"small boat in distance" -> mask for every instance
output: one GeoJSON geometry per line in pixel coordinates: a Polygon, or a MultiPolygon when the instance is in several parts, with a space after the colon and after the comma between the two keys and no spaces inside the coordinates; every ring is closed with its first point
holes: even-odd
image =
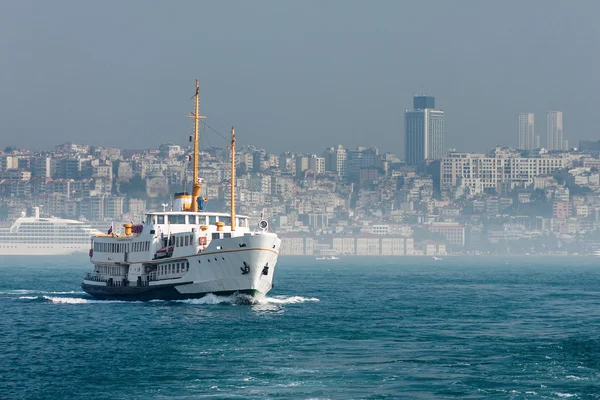
{"type": "Polygon", "coordinates": [[[339,257],[338,257],[331,255],[332,256],[328,256],[316,257],[316,260],[339,260],[339,257]]]}
{"type": "Polygon", "coordinates": [[[432,258],[437,261],[442,260],[442,258],[434,256],[432,258]]]}

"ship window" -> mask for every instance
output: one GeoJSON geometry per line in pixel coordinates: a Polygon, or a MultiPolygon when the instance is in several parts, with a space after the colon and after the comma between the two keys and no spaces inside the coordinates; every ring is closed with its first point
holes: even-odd
{"type": "Polygon", "coordinates": [[[153,220],[152,222],[152,215],[146,215],[146,224],[152,224],[153,220]]]}
{"type": "Polygon", "coordinates": [[[170,225],[171,224],[185,224],[185,215],[170,215],[168,217],[170,225]]]}
{"type": "Polygon", "coordinates": [[[220,237],[219,233],[217,232],[213,232],[212,235],[212,239],[219,239],[220,237]]]}
{"type": "Polygon", "coordinates": [[[225,223],[225,225],[231,226],[229,225],[231,225],[231,217],[228,217],[223,216],[219,217],[219,220],[225,223]]]}
{"type": "Polygon", "coordinates": [[[185,246],[188,246],[189,244],[189,236],[185,236],[185,246]]]}
{"type": "Polygon", "coordinates": [[[215,216],[209,216],[209,224],[211,225],[215,225],[217,221],[217,217],[215,216]]]}
{"type": "Polygon", "coordinates": [[[231,233],[223,233],[223,237],[226,238],[231,238],[231,233]]]}
{"type": "Polygon", "coordinates": [[[165,223],[164,216],[165,215],[158,215],[157,218],[158,224],[163,224],[165,223]]]}

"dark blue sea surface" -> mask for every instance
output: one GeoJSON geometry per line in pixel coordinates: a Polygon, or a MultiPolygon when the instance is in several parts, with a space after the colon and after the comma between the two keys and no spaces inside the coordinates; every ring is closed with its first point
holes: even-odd
{"type": "Polygon", "coordinates": [[[210,296],[201,300],[179,301],[127,302],[93,300],[80,290],[80,280],[89,269],[87,257],[0,257],[0,399],[347,399],[505,398],[510,399],[600,399],[600,258],[445,258],[438,261],[427,258],[344,258],[334,261],[319,261],[306,257],[281,257],[275,273],[275,288],[264,300],[252,305],[239,304],[232,298],[210,296]]]}

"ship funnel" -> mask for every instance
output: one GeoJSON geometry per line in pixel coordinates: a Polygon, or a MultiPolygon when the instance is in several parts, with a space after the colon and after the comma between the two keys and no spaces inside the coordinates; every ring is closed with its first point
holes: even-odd
{"type": "Polygon", "coordinates": [[[175,193],[173,201],[173,211],[191,211],[192,205],[192,196],[186,192],[180,193],[175,193]]]}

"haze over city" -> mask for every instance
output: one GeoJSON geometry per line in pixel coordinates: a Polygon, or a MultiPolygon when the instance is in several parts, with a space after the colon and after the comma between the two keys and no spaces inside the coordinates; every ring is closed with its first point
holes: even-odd
{"type": "Polygon", "coordinates": [[[413,94],[435,95],[437,107],[445,111],[445,146],[463,151],[483,151],[496,145],[517,146],[517,112],[534,112],[537,116],[537,132],[543,136],[545,112],[558,109],[564,112],[564,136],[574,145],[581,139],[597,139],[596,97],[600,87],[596,74],[600,58],[595,50],[600,28],[594,19],[600,11],[599,2],[483,2],[473,1],[401,2],[313,1],[293,2],[146,2],[11,1],[0,5],[0,43],[4,72],[0,77],[0,142],[18,147],[45,148],[67,141],[126,148],[155,147],[166,141],[184,144],[192,124],[181,111],[191,109],[194,79],[201,78],[201,113],[208,116],[209,125],[225,134],[231,125],[237,125],[240,144],[255,144],[275,153],[287,150],[320,152],[326,146],[342,143],[346,146],[373,145],[398,154],[404,154],[404,110],[411,108],[413,94]]]}

